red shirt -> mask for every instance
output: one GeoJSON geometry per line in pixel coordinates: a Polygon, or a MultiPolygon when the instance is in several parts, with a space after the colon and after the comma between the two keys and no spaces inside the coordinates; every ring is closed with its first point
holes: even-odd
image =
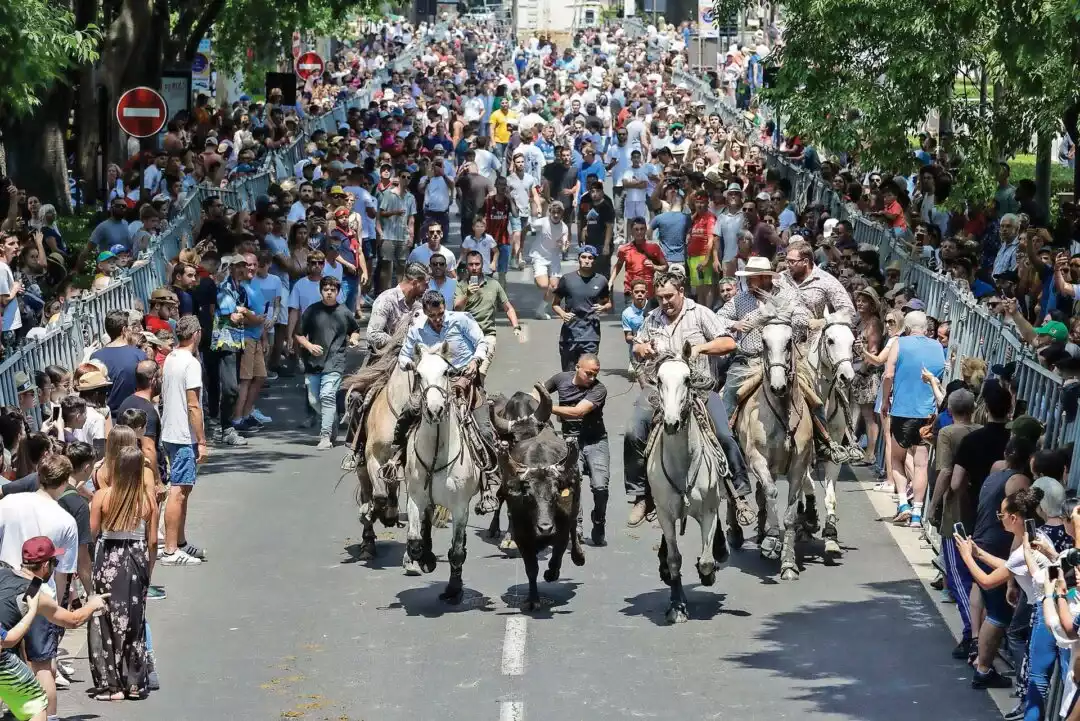
{"type": "Polygon", "coordinates": [[[496,196],[488,196],[484,203],[484,215],[486,223],[486,232],[491,235],[498,245],[508,245],[511,241],[508,227],[511,208],[509,196],[500,201],[496,196]]]}
{"type": "Polygon", "coordinates": [[[687,246],[687,257],[703,257],[707,255],[716,219],[715,215],[711,211],[707,211],[694,218],[688,235],[687,246]]]}
{"type": "Polygon", "coordinates": [[[144,317],[144,325],[145,329],[151,332],[156,333],[161,330],[167,330],[171,331],[172,329],[168,321],[163,320],[156,315],[148,314],[144,317]]]}
{"type": "Polygon", "coordinates": [[[634,242],[624,244],[618,248],[617,258],[624,263],[625,270],[624,291],[629,294],[633,280],[644,279],[647,284],[647,294],[649,298],[653,298],[653,284],[654,270],[645,266],[645,260],[651,260],[654,266],[666,264],[665,256],[659,245],[646,241],[640,250],[634,242]]]}

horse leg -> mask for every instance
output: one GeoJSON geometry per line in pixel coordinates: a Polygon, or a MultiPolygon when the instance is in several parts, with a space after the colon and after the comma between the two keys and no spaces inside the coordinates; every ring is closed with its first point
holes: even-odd
{"type": "Polygon", "coordinates": [[[803,481],[802,490],[805,501],[805,505],[801,520],[802,531],[808,536],[812,536],[820,530],[820,522],[817,507],[815,482],[809,469],[803,476],[803,481]]]}
{"type": "Polygon", "coordinates": [[[827,473],[832,469],[828,467],[825,481],[825,506],[826,520],[822,534],[825,541],[824,558],[826,565],[833,565],[842,554],[841,548],[838,541],[837,526],[838,521],[837,508],[836,488],[837,474],[827,473]]]}
{"type": "Polygon", "coordinates": [[[677,543],[676,519],[672,516],[666,507],[662,508],[658,506],[657,515],[666,544],[666,551],[668,571],[670,578],[670,602],[665,617],[668,623],[685,623],[688,619],[687,602],[681,579],[681,566],[682,558],[677,543]]]}
{"type": "Polygon", "coordinates": [[[743,529],[737,521],[734,501],[729,499],[726,504],[728,527],[726,534],[727,542],[729,549],[734,550],[740,550],[744,544],[745,540],[743,529]]]}
{"type": "Polygon", "coordinates": [[[795,461],[791,464],[789,479],[787,505],[784,516],[783,540],[780,551],[781,565],[781,581],[799,580],[799,571],[796,560],[796,534],[798,525],[798,507],[802,484],[798,482],[790,482],[792,478],[799,479],[804,477],[806,464],[795,461]]]}
{"type": "Polygon", "coordinates": [[[757,501],[759,506],[758,521],[758,534],[759,552],[762,557],[769,560],[777,560],[780,556],[779,520],[777,510],[777,502],[778,490],[765,458],[759,454],[754,454],[750,462],[759,481],[757,489],[757,501]]]}
{"type": "Polygon", "coordinates": [[[426,503],[422,506],[420,500],[411,492],[411,488],[407,488],[407,498],[406,502],[407,518],[406,543],[407,557],[414,561],[419,561],[424,551],[424,544],[423,525],[429,516],[426,503]]]}
{"type": "Polygon", "coordinates": [[[659,575],[663,583],[669,587],[671,584],[671,580],[670,569],[668,563],[668,550],[666,537],[662,536],[661,542],[658,551],[659,575]]]}
{"type": "Polygon", "coordinates": [[[701,583],[705,586],[712,586],[715,582],[717,564],[723,561],[715,554],[718,538],[726,561],[727,550],[723,540],[723,534],[720,526],[718,508],[706,503],[698,520],[701,533],[702,545],[701,554],[697,561],[696,566],[701,583]]]}
{"type": "Polygon", "coordinates": [[[357,499],[359,503],[359,520],[362,526],[362,540],[356,555],[357,561],[372,561],[376,555],[376,535],[374,531],[374,519],[371,513],[371,488],[366,476],[366,470],[361,463],[357,465],[358,484],[357,499]]]}
{"type": "Polygon", "coordinates": [[[469,500],[467,497],[463,503],[459,503],[456,508],[452,508],[452,540],[450,549],[447,556],[450,566],[450,578],[445,590],[439,597],[439,599],[452,605],[460,604],[463,596],[463,566],[467,556],[466,547],[469,506],[469,500]]]}
{"type": "Polygon", "coordinates": [[[430,573],[434,571],[437,563],[433,548],[432,537],[434,506],[430,504],[425,510],[421,526],[422,542],[422,552],[418,562],[420,569],[423,573],[430,573]]]}

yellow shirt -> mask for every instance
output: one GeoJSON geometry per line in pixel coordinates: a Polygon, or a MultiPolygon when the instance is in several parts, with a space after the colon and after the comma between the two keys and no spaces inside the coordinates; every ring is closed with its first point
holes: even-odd
{"type": "Polygon", "coordinates": [[[495,143],[504,144],[509,143],[511,134],[509,128],[508,120],[517,114],[511,113],[505,113],[501,108],[492,112],[490,119],[491,135],[495,143]]]}

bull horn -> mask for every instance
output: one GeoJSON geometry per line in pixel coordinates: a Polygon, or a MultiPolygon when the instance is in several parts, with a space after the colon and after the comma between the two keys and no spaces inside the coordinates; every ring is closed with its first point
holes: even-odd
{"type": "Polygon", "coordinates": [[[511,431],[510,423],[499,415],[496,410],[494,401],[489,401],[488,403],[491,422],[493,427],[497,433],[504,435],[509,434],[511,431]]]}
{"type": "Polygon", "coordinates": [[[553,405],[552,400],[545,387],[538,383],[533,386],[538,395],[538,405],[533,414],[534,419],[541,425],[547,423],[551,415],[553,405]]]}

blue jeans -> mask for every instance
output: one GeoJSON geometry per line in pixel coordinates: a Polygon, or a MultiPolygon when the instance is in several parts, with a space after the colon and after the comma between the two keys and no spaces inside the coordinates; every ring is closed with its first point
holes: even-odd
{"type": "Polygon", "coordinates": [[[320,437],[333,438],[337,409],[337,394],[342,381],[342,374],[338,372],[307,374],[305,375],[309,416],[318,416],[320,420],[320,437]]]}
{"type": "Polygon", "coordinates": [[[507,273],[509,269],[509,265],[511,253],[511,246],[503,244],[498,246],[498,255],[496,269],[498,273],[507,273]]]}
{"type": "Polygon", "coordinates": [[[1034,606],[1031,635],[1028,650],[1028,669],[1025,705],[1024,721],[1040,721],[1047,718],[1045,706],[1049,692],[1050,681],[1056,665],[1063,672],[1067,672],[1070,667],[1070,651],[1058,647],[1052,632],[1044,621],[1041,604],[1034,606]]]}

